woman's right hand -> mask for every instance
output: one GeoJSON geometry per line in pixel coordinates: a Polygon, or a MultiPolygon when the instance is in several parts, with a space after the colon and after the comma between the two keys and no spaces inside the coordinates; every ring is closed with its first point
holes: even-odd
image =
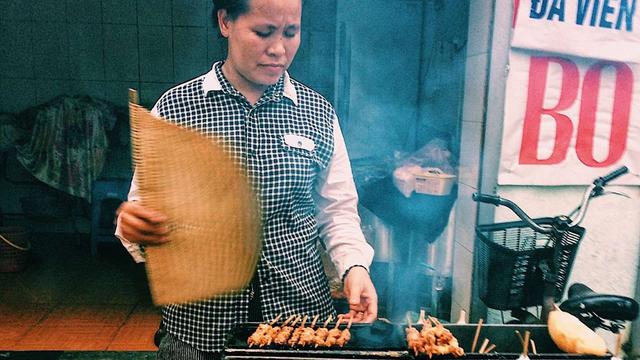
{"type": "Polygon", "coordinates": [[[130,242],[147,246],[152,245],[159,245],[168,241],[169,228],[166,223],[167,217],[162,214],[144,207],[143,205],[138,202],[127,201],[121,204],[117,211],[117,214],[122,237],[130,242]]]}

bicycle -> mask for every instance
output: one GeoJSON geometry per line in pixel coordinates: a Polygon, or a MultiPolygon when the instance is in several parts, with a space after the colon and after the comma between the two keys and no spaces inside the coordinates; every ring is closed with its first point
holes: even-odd
{"type": "MultiPolygon", "coordinates": [[[[508,322],[522,324],[545,323],[549,312],[553,310],[556,303],[562,299],[580,241],[586,232],[580,225],[585,217],[589,203],[593,198],[608,194],[624,194],[605,191],[606,184],[628,172],[628,167],[622,167],[606,175],[595,179],[585,191],[580,205],[569,214],[552,217],[532,218],[520,207],[511,200],[494,195],[473,193],[473,201],[507,207],[522,220],[480,225],[476,226],[476,233],[480,241],[476,241],[476,249],[478,256],[476,263],[476,272],[479,283],[479,296],[488,308],[505,311],[509,309],[514,320],[508,322]],[[541,313],[539,317],[527,311],[528,307],[541,307],[541,313]]],[[[601,328],[616,333],[623,329],[626,322],[635,320],[638,315],[638,303],[632,298],[616,295],[596,293],[584,284],[576,283],[568,289],[568,299],[559,304],[560,309],[575,316],[592,329],[601,328]]]]}

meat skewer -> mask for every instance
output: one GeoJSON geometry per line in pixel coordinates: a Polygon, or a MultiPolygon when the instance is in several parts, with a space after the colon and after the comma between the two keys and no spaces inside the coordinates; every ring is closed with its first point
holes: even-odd
{"type": "Polygon", "coordinates": [[[339,338],[341,334],[341,330],[339,328],[340,322],[343,320],[342,315],[339,315],[338,319],[334,328],[330,330],[329,331],[327,335],[326,339],[324,343],[324,347],[330,347],[334,345],[337,341],[339,338]]]}
{"type": "Polygon", "coordinates": [[[342,331],[339,337],[336,341],[336,344],[341,347],[343,347],[351,338],[350,330],[349,330],[352,324],[353,318],[352,316],[349,320],[347,327],[343,330],[342,331]]]}
{"type": "Polygon", "coordinates": [[[420,332],[420,335],[422,339],[422,347],[421,352],[429,354],[432,347],[436,346],[436,334],[433,328],[432,322],[429,317],[429,320],[425,319],[425,313],[424,309],[421,309],[420,316],[418,321],[422,324],[422,328],[420,332]]]}
{"type": "Polygon", "coordinates": [[[419,353],[423,352],[423,340],[420,334],[417,329],[412,326],[411,319],[409,314],[407,314],[407,324],[409,326],[405,329],[408,347],[414,351],[415,356],[418,356],[419,353]]]}
{"type": "Polygon", "coordinates": [[[283,324],[283,325],[278,333],[275,337],[274,340],[275,344],[280,345],[286,345],[292,333],[297,322],[301,320],[300,316],[296,316],[296,317],[292,324],[291,325],[287,325],[283,324]]]}
{"type": "Polygon", "coordinates": [[[329,316],[324,323],[322,327],[320,327],[315,331],[314,340],[313,340],[315,344],[316,349],[319,346],[324,346],[325,341],[329,332],[328,327],[327,329],[328,324],[334,316],[330,315],[329,316]]]}
{"type": "Polygon", "coordinates": [[[464,354],[464,350],[458,345],[458,341],[449,330],[445,328],[437,319],[430,316],[426,320],[424,311],[421,311],[418,322],[422,324],[422,329],[419,331],[411,325],[411,318],[407,314],[407,324],[406,335],[408,347],[414,352],[415,356],[422,354],[427,354],[430,358],[434,355],[446,355],[450,354],[454,356],[460,356],[464,354]]]}
{"type": "Polygon", "coordinates": [[[309,345],[313,342],[315,333],[314,327],[320,315],[316,315],[313,320],[310,326],[303,329],[301,333],[298,341],[298,345],[303,347],[309,345]]]}
{"type": "Polygon", "coordinates": [[[265,345],[271,345],[271,344],[275,339],[280,332],[282,328],[283,327],[287,327],[286,326],[289,322],[295,318],[295,315],[292,315],[284,321],[281,328],[280,326],[272,326],[267,332],[264,336],[264,344],[261,343],[260,347],[264,346],[265,345]]]}
{"type": "Polygon", "coordinates": [[[433,328],[435,332],[436,342],[434,349],[429,353],[442,355],[449,354],[456,356],[461,356],[464,354],[464,350],[460,347],[458,341],[448,329],[445,329],[443,325],[435,318],[429,316],[429,320],[435,324],[435,328],[433,328]]]}
{"type": "Polygon", "coordinates": [[[263,323],[259,324],[257,328],[252,335],[250,335],[247,341],[250,348],[255,345],[264,346],[265,344],[265,336],[272,327],[272,325],[276,323],[280,318],[282,314],[280,314],[270,323],[263,323]]]}
{"type": "Polygon", "coordinates": [[[294,347],[298,342],[298,341],[304,330],[304,326],[308,317],[309,316],[305,315],[300,326],[294,330],[292,334],[287,343],[290,347],[294,347]]]}

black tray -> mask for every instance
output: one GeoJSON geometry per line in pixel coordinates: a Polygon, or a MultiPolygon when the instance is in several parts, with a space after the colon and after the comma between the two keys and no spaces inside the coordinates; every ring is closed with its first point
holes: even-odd
{"type": "MultiPolygon", "coordinates": [[[[310,347],[293,349],[276,345],[248,348],[247,339],[257,327],[259,323],[247,323],[238,325],[229,335],[224,353],[224,359],[293,359],[308,358],[325,359],[427,359],[426,355],[415,357],[407,348],[405,337],[406,324],[391,324],[381,321],[377,321],[372,324],[353,324],[351,328],[351,339],[344,347],[318,348],[310,347]]],[[[483,325],[476,346],[476,352],[486,337],[496,346],[495,352],[488,354],[470,353],[471,348],[477,325],[473,324],[444,324],[459,341],[459,345],[465,350],[465,355],[457,359],[507,359],[511,360],[519,358],[522,347],[514,331],[518,330],[523,336],[525,331],[530,331],[530,337],[534,340],[538,354],[533,354],[530,347],[530,360],[610,360],[611,354],[600,356],[570,354],[564,353],[557,348],[549,336],[547,325],[513,325],[491,324],[483,325]]],[[[433,356],[433,359],[453,359],[453,356],[433,356]]]]}

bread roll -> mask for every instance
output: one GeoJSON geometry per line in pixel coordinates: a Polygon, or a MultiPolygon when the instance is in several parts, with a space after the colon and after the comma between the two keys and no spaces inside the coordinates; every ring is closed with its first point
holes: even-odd
{"type": "Polygon", "coordinates": [[[558,348],[568,353],[585,354],[600,356],[604,355],[608,352],[605,342],[602,338],[573,315],[559,310],[556,310],[549,313],[548,322],[548,329],[550,336],[558,348]]]}

